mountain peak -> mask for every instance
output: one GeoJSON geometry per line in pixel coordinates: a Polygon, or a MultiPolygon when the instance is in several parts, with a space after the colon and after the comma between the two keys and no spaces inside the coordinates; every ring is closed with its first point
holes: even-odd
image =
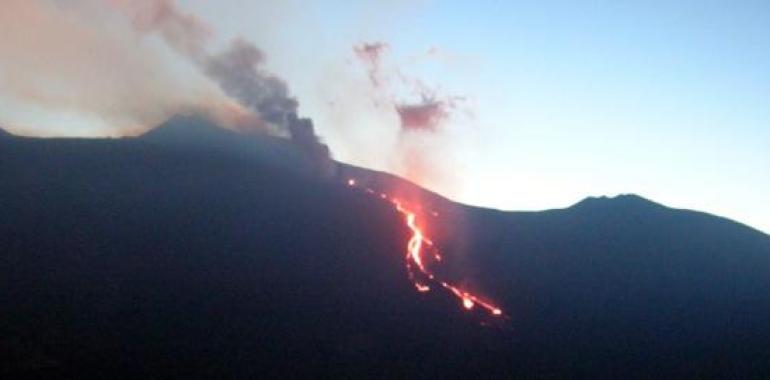
{"type": "Polygon", "coordinates": [[[195,142],[204,142],[213,139],[220,139],[224,137],[231,137],[237,133],[227,130],[217,125],[213,122],[201,116],[192,114],[177,114],[158,126],[141,135],[140,138],[162,143],[195,142]]]}
{"type": "Polygon", "coordinates": [[[172,117],[155,128],[137,138],[158,145],[195,151],[229,155],[239,157],[253,157],[259,162],[268,163],[289,170],[307,172],[308,168],[307,157],[303,156],[296,145],[289,140],[264,133],[252,132],[239,132],[222,127],[209,119],[200,115],[192,114],[179,114],[172,117]]]}
{"type": "Polygon", "coordinates": [[[9,138],[13,136],[12,134],[8,132],[3,128],[0,125],[0,138],[9,138]]]}
{"type": "Polygon", "coordinates": [[[627,194],[620,194],[612,197],[606,196],[591,196],[584,199],[570,207],[572,209],[605,209],[609,208],[614,209],[623,209],[658,208],[665,207],[665,206],[638,195],[629,193],[627,194]]]}

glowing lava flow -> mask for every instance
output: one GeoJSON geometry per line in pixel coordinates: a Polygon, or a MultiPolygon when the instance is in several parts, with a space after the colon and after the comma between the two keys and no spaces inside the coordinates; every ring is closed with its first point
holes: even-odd
{"type": "MultiPolygon", "coordinates": [[[[421,282],[417,279],[414,270],[414,266],[423,277],[447,290],[461,301],[463,307],[469,311],[477,305],[493,316],[502,316],[503,312],[500,308],[488,302],[483,300],[471,293],[438,278],[430,271],[426,262],[426,257],[432,257],[435,262],[441,262],[442,258],[433,242],[425,236],[422,228],[418,225],[416,213],[406,206],[406,204],[383,193],[379,193],[379,197],[392,203],[400,214],[404,216],[406,224],[412,234],[407,244],[406,266],[409,277],[419,292],[427,292],[431,290],[430,286],[421,282]],[[433,256],[425,256],[427,249],[431,252],[433,256]]],[[[352,187],[359,187],[355,179],[348,179],[347,184],[352,187]]],[[[378,194],[372,188],[363,187],[368,194],[378,194]]],[[[437,212],[431,211],[432,216],[438,216],[437,212]]]]}

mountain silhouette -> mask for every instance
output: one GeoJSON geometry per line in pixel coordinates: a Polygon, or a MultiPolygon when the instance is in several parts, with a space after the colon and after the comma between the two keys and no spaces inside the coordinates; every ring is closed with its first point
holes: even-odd
{"type": "Polygon", "coordinates": [[[0,135],[0,311],[0,373],[5,377],[91,378],[122,377],[264,378],[273,377],[405,377],[598,378],[767,377],[770,373],[770,237],[745,225],[706,213],[670,208],[635,195],[588,198],[570,207],[538,212],[506,212],[457,204],[392,175],[341,164],[336,179],[315,176],[296,146],[279,138],[230,132],[190,116],[176,117],[140,137],[119,139],[40,139],[0,135]],[[442,274],[500,303],[508,318],[497,320],[461,308],[454,297],[437,291],[418,293],[406,277],[403,258],[409,230],[391,204],[344,184],[348,178],[419,202],[438,213],[427,228],[448,263],[442,274]]]}
{"type": "Polygon", "coordinates": [[[0,126],[0,139],[7,139],[12,137],[12,135],[8,132],[2,128],[0,126]]]}

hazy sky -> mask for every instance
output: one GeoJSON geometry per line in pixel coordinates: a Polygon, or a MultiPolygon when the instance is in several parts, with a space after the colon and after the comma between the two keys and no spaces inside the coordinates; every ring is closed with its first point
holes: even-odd
{"type": "MultiPolygon", "coordinates": [[[[301,114],[314,118],[318,130],[339,160],[408,174],[408,160],[392,157],[397,140],[397,117],[377,106],[383,97],[415,100],[408,83],[418,82],[441,96],[462,98],[438,133],[421,136],[436,174],[425,177],[425,184],[454,199],[468,203],[504,209],[526,210],[565,207],[589,195],[636,193],[669,206],[696,209],[726,216],[770,233],[770,3],[766,1],[398,1],[365,2],[337,1],[233,1],[181,0],[178,4],[212,25],[220,42],[239,35],[254,42],[266,52],[268,69],[283,77],[300,103],[301,114]],[[357,58],[352,47],[375,42],[386,43],[382,69],[395,83],[384,90],[367,83],[366,65],[357,58]]],[[[51,124],[51,115],[35,116],[16,107],[13,116],[30,126],[38,119],[51,124]]],[[[76,115],[66,114],[53,124],[84,128],[76,115]]],[[[10,116],[10,107],[0,105],[0,111],[10,116]]]]}

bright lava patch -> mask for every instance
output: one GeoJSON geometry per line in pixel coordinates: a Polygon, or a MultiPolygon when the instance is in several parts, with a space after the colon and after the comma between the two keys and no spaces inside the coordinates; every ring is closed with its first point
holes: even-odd
{"type": "MultiPolygon", "coordinates": [[[[359,187],[369,194],[377,195],[382,199],[390,202],[403,217],[406,225],[411,232],[411,236],[407,243],[406,252],[406,267],[409,278],[414,284],[415,288],[418,292],[429,292],[431,287],[417,279],[417,274],[429,281],[440,286],[459,299],[464,310],[471,310],[477,305],[493,316],[499,317],[503,315],[502,309],[488,302],[481,299],[477,296],[450,283],[441,279],[430,270],[431,258],[433,264],[442,262],[443,258],[438,249],[430,239],[426,237],[422,227],[418,222],[417,213],[406,203],[392,197],[387,194],[379,192],[367,187],[359,187]]],[[[347,186],[359,188],[358,182],[352,178],[347,180],[347,186]]],[[[438,217],[438,213],[434,211],[430,211],[431,216],[438,217]]]]}

